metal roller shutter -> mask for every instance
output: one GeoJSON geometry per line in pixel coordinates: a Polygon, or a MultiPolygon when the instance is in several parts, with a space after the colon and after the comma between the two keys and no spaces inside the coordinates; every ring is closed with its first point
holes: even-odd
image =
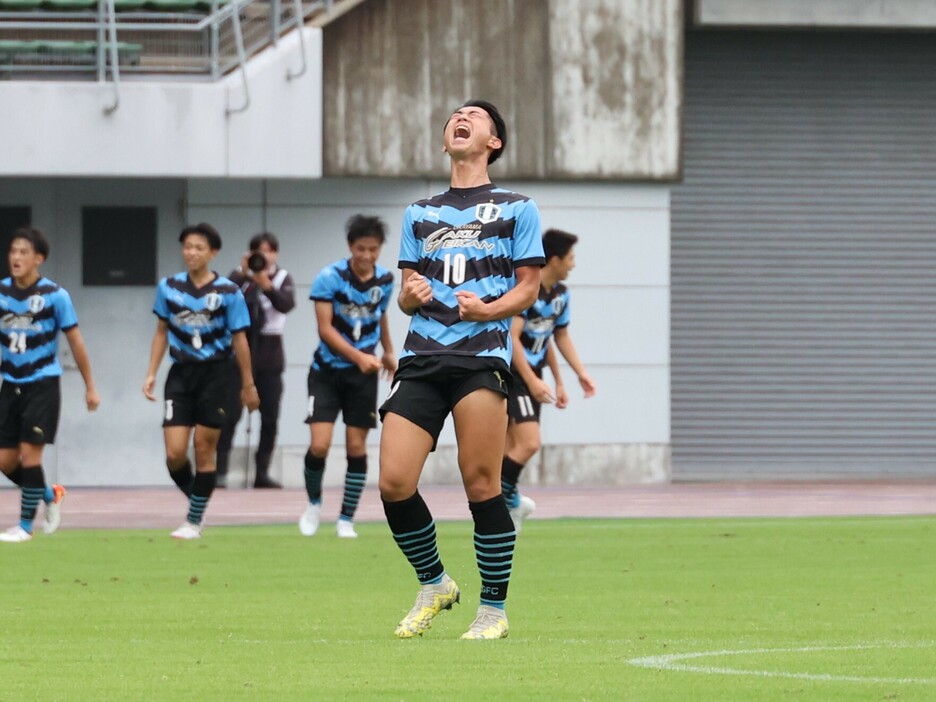
{"type": "Polygon", "coordinates": [[[931,34],[697,32],[687,35],[684,180],[672,193],[672,420],[673,478],[678,479],[936,475],[936,38],[931,34]]]}

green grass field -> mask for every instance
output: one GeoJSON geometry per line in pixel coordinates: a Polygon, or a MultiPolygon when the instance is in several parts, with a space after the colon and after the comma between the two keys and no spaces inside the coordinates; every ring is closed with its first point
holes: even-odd
{"type": "Polygon", "coordinates": [[[382,524],[362,524],[358,541],[336,540],[329,525],[314,539],[301,538],[293,526],[209,528],[200,542],[174,542],[165,531],[69,531],[0,549],[0,701],[29,700],[681,700],[936,700],[936,517],[916,518],[636,520],[529,521],[519,539],[509,600],[510,638],[493,642],[458,641],[474,615],[479,587],[468,522],[439,524],[440,546],[448,571],[462,587],[462,604],[440,616],[422,640],[396,641],[391,631],[415,598],[417,582],[382,524]]]}

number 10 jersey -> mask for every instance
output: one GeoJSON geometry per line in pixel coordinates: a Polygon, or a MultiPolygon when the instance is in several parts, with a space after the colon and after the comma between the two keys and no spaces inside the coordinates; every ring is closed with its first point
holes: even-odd
{"type": "Polygon", "coordinates": [[[408,206],[403,221],[399,267],[414,269],[428,280],[434,294],[431,302],[418,308],[412,318],[401,356],[449,355],[498,358],[510,366],[510,319],[485,322],[470,322],[459,319],[456,291],[471,291],[486,303],[498,299],[516,285],[515,269],[524,266],[541,266],[545,263],[538,208],[530,198],[490,184],[470,188],[455,188],[408,206]]]}

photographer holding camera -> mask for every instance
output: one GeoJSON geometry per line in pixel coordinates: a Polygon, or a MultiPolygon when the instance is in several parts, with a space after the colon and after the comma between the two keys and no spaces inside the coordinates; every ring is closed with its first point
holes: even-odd
{"type": "MultiPolygon", "coordinates": [[[[241,288],[247,302],[251,323],[247,336],[253,363],[253,373],[260,400],[260,437],[255,455],[256,467],[254,488],[278,488],[282,486],[269,476],[269,467],[274,449],[283,387],[282,375],[285,368],[285,357],[282,338],[285,326],[285,316],[295,305],[295,286],[291,274],[277,265],[279,244],[276,236],[267,231],[253,236],[240,266],[227,276],[241,288]]],[[[217,487],[226,487],[227,472],[232,442],[240,412],[232,401],[229,423],[223,427],[217,450],[217,487]]],[[[240,387],[232,387],[232,397],[238,397],[240,387]]],[[[233,385],[239,385],[239,379],[233,379],[233,385]]]]}

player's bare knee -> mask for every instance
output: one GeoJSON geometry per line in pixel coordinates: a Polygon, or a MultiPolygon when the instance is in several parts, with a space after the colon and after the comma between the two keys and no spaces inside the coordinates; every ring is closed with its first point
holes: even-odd
{"type": "Polygon", "coordinates": [[[174,472],[184,467],[188,460],[187,452],[181,451],[167,450],[166,465],[170,472],[174,472]]]}
{"type": "Polygon", "coordinates": [[[473,470],[463,469],[463,482],[468,499],[473,502],[486,500],[500,493],[501,489],[499,477],[499,472],[483,469],[479,469],[473,470]]]}
{"type": "Polygon", "coordinates": [[[515,448],[514,453],[519,455],[520,453],[521,463],[525,463],[531,459],[541,448],[541,442],[537,440],[528,440],[518,444],[515,448]]]}
{"type": "Polygon", "coordinates": [[[390,502],[403,500],[413,495],[416,491],[416,487],[412,481],[404,479],[400,476],[389,475],[382,471],[378,481],[378,487],[382,500],[390,502]]]}
{"type": "Polygon", "coordinates": [[[317,442],[313,441],[310,446],[309,451],[314,457],[322,459],[327,458],[330,447],[328,443],[322,442],[317,442]]]}

